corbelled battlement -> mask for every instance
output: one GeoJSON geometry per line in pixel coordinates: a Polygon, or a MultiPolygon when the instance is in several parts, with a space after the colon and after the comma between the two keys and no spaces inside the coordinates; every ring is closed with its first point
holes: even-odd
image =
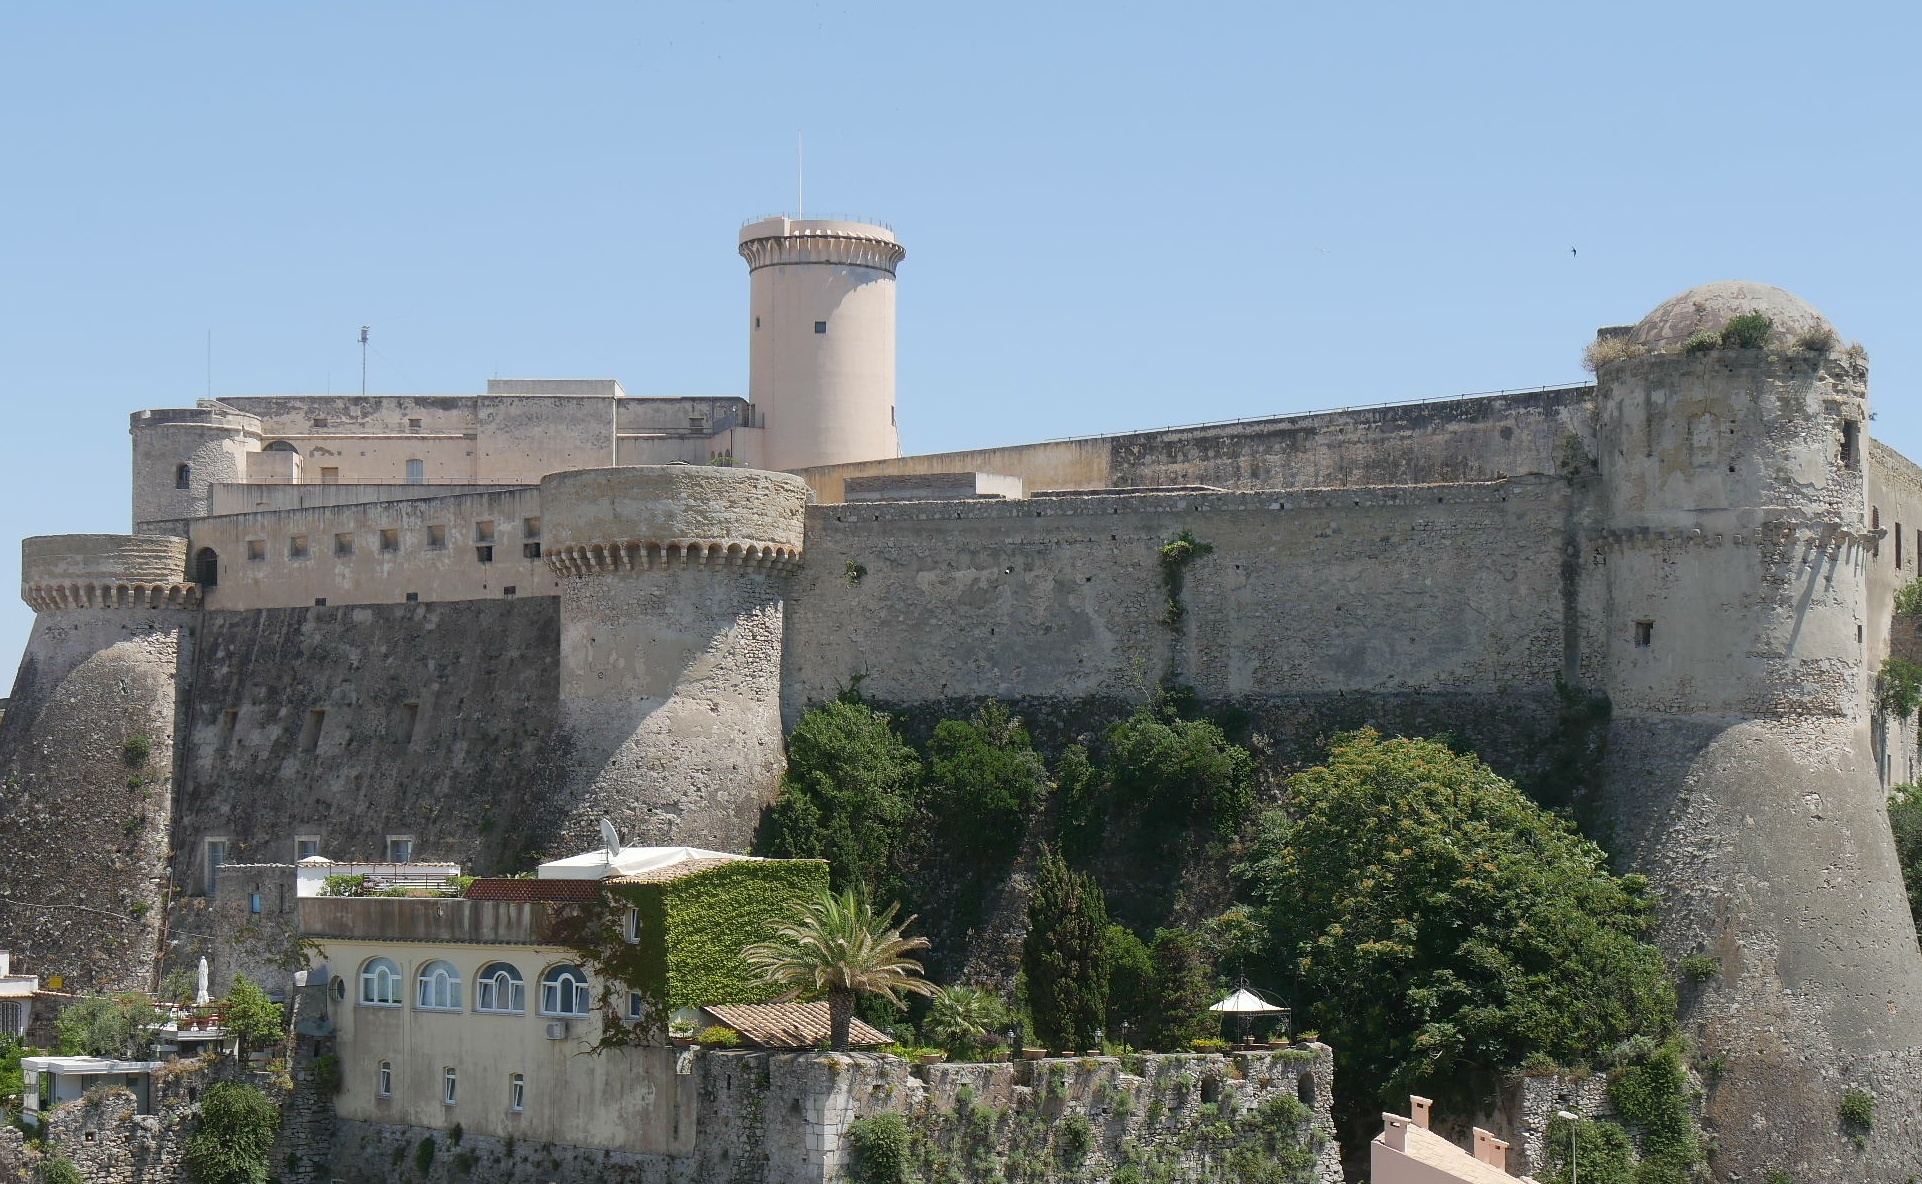
{"type": "Polygon", "coordinates": [[[38,612],[91,608],[194,608],[199,602],[199,588],[186,579],[187,540],[166,536],[83,534],[30,537],[22,542],[22,598],[38,612]]]}
{"type": "Polygon", "coordinates": [[[742,229],[739,252],[752,271],[763,267],[786,264],[824,264],[875,268],[892,275],[906,253],[888,229],[874,224],[834,220],[800,220],[777,217],[754,222],[742,229]]]}
{"type": "Polygon", "coordinates": [[[717,566],[722,563],[760,565],[792,563],[800,555],[807,488],[802,479],[783,473],[717,467],[653,466],[582,470],[551,475],[541,481],[541,502],[546,522],[547,546],[557,575],[579,575],[606,570],[643,570],[663,566],[717,566]]]}

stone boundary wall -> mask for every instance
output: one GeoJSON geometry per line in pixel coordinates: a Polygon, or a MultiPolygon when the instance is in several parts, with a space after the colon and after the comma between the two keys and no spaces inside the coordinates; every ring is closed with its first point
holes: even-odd
{"type": "Polygon", "coordinates": [[[939,1173],[926,1178],[978,1184],[1015,1178],[1017,1169],[1055,1171],[1063,1178],[1105,1179],[1127,1162],[1173,1184],[1218,1180],[1239,1151],[1267,1162],[1267,1146],[1307,1148],[1291,1178],[1316,1184],[1341,1184],[1330,1108],[1333,1054],[1325,1045],[1266,1052],[1065,1058],[997,1065],[962,1064],[915,1067],[888,1055],[688,1050],[676,1067],[698,1081],[697,1151],[687,1156],[640,1155],[464,1134],[456,1144],[450,1132],[356,1122],[340,1122],[327,1172],[345,1184],[374,1184],[406,1175],[429,1184],[548,1184],[825,1184],[850,1178],[849,1125],[857,1120],[895,1112],[906,1118],[916,1159],[939,1173]]]}

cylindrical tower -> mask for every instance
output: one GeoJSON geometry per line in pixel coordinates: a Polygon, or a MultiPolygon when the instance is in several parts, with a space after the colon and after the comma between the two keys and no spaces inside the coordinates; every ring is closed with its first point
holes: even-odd
{"type": "Polygon", "coordinates": [[[186,541],[171,537],[73,535],[33,537],[23,542],[22,594],[37,614],[0,730],[0,834],[5,836],[0,907],[0,937],[44,977],[60,975],[69,990],[110,990],[149,987],[162,915],[171,810],[177,689],[187,675],[198,590],[185,579],[186,541]]]}
{"type": "Polygon", "coordinates": [[[895,319],[895,271],[905,252],[887,227],[865,223],[771,217],[742,228],[739,250],[751,270],[749,395],[764,429],[762,465],[775,471],[899,456],[895,417],[896,356],[895,319]]]}
{"type": "Polygon", "coordinates": [[[1844,1142],[1836,1114],[1845,1088],[1871,1089],[1889,1113],[1922,1110],[1922,969],[1871,747],[1871,680],[1865,640],[1867,561],[1878,534],[1866,520],[1864,481],[1867,373],[1860,356],[1835,349],[1820,315],[1790,294],[1758,285],[1716,284],[1686,292],[1657,309],[1628,335],[1646,354],[1607,363],[1598,372],[1600,499],[1588,568],[1597,575],[1605,684],[1613,704],[1604,792],[1606,823],[1619,857],[1661,892],[1660,943],[1671,956],[1708,955],[1721,969],[1706,985],[1685,988],[1685,1020],[1702,1058],[1723,1058],[1704,1113],[1722,1135],[1715,1170],[1730,1179],[1756,1179],[1779,1168],[1804,1181],[1899,1177],[1922,1167],[1922,1143],[1878,1131],[1860,1155],[1844,1142]],[[1682,350],[1691,333],[1719,333],[1733,315],[1764,313],[1777,328],[1768,348],[1682,350]]]}
{"type": "Polygon", "coordinates": [[[610,818],[628,843],[745,850],[784,767],[780,683],[786,578],[799,562],[806,484],[786,474],[741,469],[663,466],[575,471],[551,475],[540,483],[546,556],[561,585],[560,731],[557,753],[563,773],[556,850],[577,851],[597,844],[597,819],[610,818]]]}
{"type": "Polygon", "coordinates": [[[133,526],[136,531],[186,535],[178,522],[211,513],[211,486],[218,482],[240,482],[246,479],[246,454],[261,450],[260,417],[211,403],[197,408],[147,410],[130,415],[133,458],[132,484],[133,526]]]}

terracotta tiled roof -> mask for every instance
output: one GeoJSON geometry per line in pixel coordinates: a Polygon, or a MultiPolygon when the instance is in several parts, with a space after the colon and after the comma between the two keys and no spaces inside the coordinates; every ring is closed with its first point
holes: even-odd
{"type": "MultiPolygon", "coordinates": [[[[830,1014],[827,1002],[792,1002],[754,1005],[715,1005],[702,1008],[715,1022],[739,1032],[744,1043],[771,1049],[813,1049],[826,1043],[830,1033],[830,1014]]],[[[893,1039],[855,1017],[851,1025],[851,1044],[855,1047],[877,1047],[893,1043],[893,1039]]]]}
{"type": "Polygon", "coordinates": [[[533,901],[591,903],[600,900],[600,882],[591,880],[552,880],[517,878],[483,878],[472,881],[464,895],[469,899],[508,901],[533,901]]]}
{"type": "Polygon", "coordinates": [[[632,875],[608,877],[605,882],[612,884],[642,884],[667,882],[714,868],[744,861],[732,858],[694,858],[671,864],[632,875]]]}

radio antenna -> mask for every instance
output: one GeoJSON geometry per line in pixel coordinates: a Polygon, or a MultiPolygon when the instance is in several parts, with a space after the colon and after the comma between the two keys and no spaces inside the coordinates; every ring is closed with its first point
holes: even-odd
{"type": "Polygon", "coordinates": [[[797,193],[796,216],[797,220],[804,218],[804,152],[803,133],[797,130],[797,193]]]}
{"type": "Polygon", "coordinates": [[[362,358],[361,375],[361,396],[365,396],[367,392],[367,359],[369,340],[369,326],[364,325],[360,328],[358,340],[361,347],[362,358]]]}

